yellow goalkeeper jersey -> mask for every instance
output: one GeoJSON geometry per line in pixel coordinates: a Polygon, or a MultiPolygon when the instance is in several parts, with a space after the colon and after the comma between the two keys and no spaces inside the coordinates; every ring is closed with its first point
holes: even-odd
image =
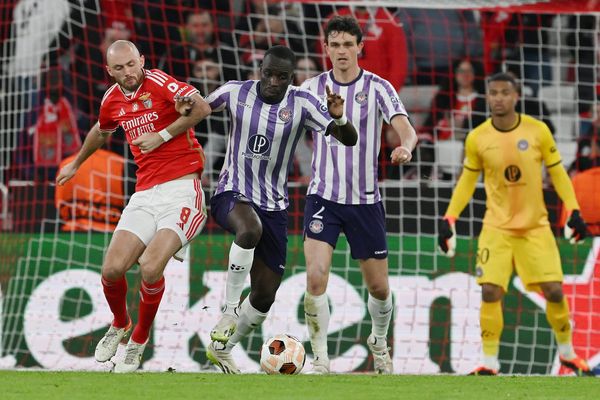
{"type": "Polygon", "coordinates": [[[466,139],[464,168],[475,171],[483,171],[486,196],[486,211],[483,224],[517,234],[523,234],[527,231],[549,225],[548,214],[543,196],[542,183],[542,162],[549,168],[561,162],[561,157],[551,133],[546,124],[525,114],[520,114],[518,123],[515,128],[505,131],[496,128],[489,119],[470,132],[466,139]]]}

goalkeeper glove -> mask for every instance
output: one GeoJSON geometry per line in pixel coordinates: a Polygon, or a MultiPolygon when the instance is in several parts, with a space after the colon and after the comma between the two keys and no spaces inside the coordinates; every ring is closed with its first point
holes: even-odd
{"type": "Polygon", "coordinates": [[[439,222],[438,237],[438,248],[445,256],[450,257],[454,257],[455,253],[456,243],[455,218],[445,217],[439,222]]]}
{"type": "Polygon", "coordinates": [[[578,242],[583,240],[587,235],[587,227],[585,221],[581,218],[579,210],[573,210],[570,215],[568,220],[564,228],[564,234],[565,238],[569,240],[572,245],[578,242]]]}

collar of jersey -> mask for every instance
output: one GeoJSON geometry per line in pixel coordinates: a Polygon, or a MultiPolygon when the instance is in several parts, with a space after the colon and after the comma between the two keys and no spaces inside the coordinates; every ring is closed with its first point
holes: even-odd
{"type": "Polygon", "coordinates": [[[364,71],[361,67],[358,75],[355,79],[350,82],[346,83],[342,83],[338,82],[334,77],[333,70],[332,68],[329,72],[329,76],[333,83],[334,83],[339,86],[348,86],[352,85],[360,79],[361,79],[362,75],[363,75],[364,71]]]}
{"type": "Polygon", "coordinates": [[[491,118],[490,121],[495,130],[502,132],[510,132],[518,128],[521,122],[521,115],[522,114],[518,113],[518,118],[517,122],[514,126],[509,129],[501,129],[494,125],[493,121],[491,118]]]}

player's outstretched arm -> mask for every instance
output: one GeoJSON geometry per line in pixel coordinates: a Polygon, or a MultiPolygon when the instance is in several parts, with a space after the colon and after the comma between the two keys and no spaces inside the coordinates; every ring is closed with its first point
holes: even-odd
{"type": "Polygon", "coordinates": [[[83,162],[93,154],[98,149],[102,147],[105,143],[107,138],[110,133],[101,131],[98,122],[89,131],[77,156],[73,161],[65,165],[59,172],[56,178],[56,183],[61,186],[73,177],[83,162]]]}
{"type": "Polygon", "coordinates": [[[328,111],[335,123],[328,126],[325,135],[329,135],[330,134],[343,144],[347,146],[353,146],[357,143],[358,137],[357,131],[352,124],[346,117],[344,114],[344,99],[339,94],[332,92],[328,85],[326,87],[328,111]]]}
{"type": "Polygon", "coordinates": [[[191,96],[175,98],[176,103],[175,108],[180,113],[180,117],[160,132],[149,133],[141,136],[132,141],[132,144],[139,147],[142,153],[146,154],[154,150],[164,143],[170,140],[174,137],[186,131],[197,124],[211,113],[211,108],[201,96],[196,93],[191,96]]]}
{"type": "Polygon", "coordinates": [[[392,164],[408,164],[412,158],[412,153],[417,145],[417,133],[406,116],[398,114],[399,115],[394,116],[390,122],[394,131],[400,139],[401,145],[396,147],[392,152],[391,157],[392,164]]]}
{"type": "Polygon", "coordinates": [[[572,183],[562,163],[559,162],[547,168],[549,174],[556,192],[564,203],[568,211],[568,218],[564,228],[564,236],[573,244],[583,240],[587,235],[587,227],[579,212],[580,207],[578,203],[572,183]]]}
{"type": "Polygon", "coordinates": [[[418,139],[414,129],[406,116],[398,114],[392,118],[390,122],[393,129],[399,137],[401,145],[396,147],[392,152],[391,157],[391,162],[394,164],[405,164],[411,161],[413,152],[417,144],[418,139]]]}
{"type": "Polygon", "coordinates": [[[455,253],[456,240],[455,225],[456,220],[470,200],[474,192],[480,171],[470,169],[465,167],[452,195],[448,208],[442,220],[439,225],[438,238],[438,246],[440,251],[445,255],[449,257],[453,257],[455,253]]]}

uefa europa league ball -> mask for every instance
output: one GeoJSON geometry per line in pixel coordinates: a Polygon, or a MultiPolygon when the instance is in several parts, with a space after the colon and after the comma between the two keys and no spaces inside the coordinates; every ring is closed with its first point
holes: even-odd
{"type": "Polygon", "coordinates": [[[304,365],[306,357],[305,349],[300,341],[294,337],[286,334],[278,334],[266,340],[261,349],[260,366],[267,374],[298,374],[302,369],[304,365]]]}

